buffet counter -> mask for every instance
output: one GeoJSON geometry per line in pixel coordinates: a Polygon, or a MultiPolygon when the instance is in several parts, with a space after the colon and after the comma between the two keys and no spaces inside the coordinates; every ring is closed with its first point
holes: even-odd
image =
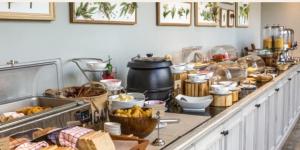
{"type": "MultiPolygon", "coordinates": [[[[178,124],[171,124],[161,130],[161,138],[166,140],[166,145],[162,147],[149,146],[148,149],[166,149],[170,150],[195,149],[228,149],[232,150],[249,149],[280,149],[283,145],[290,132],[293,128],[299,116],[300,108],[300,99],[298,99],[300,91],[300,65],[295,65],[281,74],[271,81],[262,86],[230,107],[227,108],[214,115],[203,116],[199,115],[190,115],[184,114],[166,113],[166,118],[178,118],[182,121],[178,124]]],[[[147,139],[153,141],[157,136],[156,129],[147,139]]]]}

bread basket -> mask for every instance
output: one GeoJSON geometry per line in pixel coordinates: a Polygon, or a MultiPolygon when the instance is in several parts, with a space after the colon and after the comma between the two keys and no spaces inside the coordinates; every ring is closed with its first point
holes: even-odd
{"type": "Polygon", "coordinates": [[[132,134],[141,138],[143,138],[149,135],[155,129],[157,122],[157,120],[153,118],[149,117],[124,117],[116,116],[110,113],[109,115],[110,121],[115,122],[117,122],[121,124],[121,130],[122,134],[132,134]]]}

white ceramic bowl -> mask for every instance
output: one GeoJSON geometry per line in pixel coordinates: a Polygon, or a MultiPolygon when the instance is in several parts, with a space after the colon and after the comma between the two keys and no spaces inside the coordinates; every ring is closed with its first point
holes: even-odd
{"type": "Polygon", "coordinates": [[[183,64],[179,64],[177,65],[173,65],[170,67],[173,74],[174,73],[181,73],[185,71],[185,65],[183,64]]]}
{"type": "Polygon", "coordinates": [[[206,81],[206,75],[202,74],[188,74],[188,79],[192,81],[193,82],[201,82],[204,81],[202,82],[206,81]]]}
{"type": "Polygon", "coordinates": [[[211,88],[214,93],[219,94],[228,94],[229,92],[229,88],[223,85],[222,85],[214,84],[216,85],[211,85],[211,88]]]}
{"type": "Polygon", "coordinates": [[[109,90],[111,90],[119,88],[121,85],[122,81],[118,79],[104,79],[106,80],[101,80],[100,82],[105,84],[109,90]]]}
{"type": "Polygon", "coordinates": [[[135,105],[139,105],[137,106],[143,107],[145,102],[145,95],[141,93],[128,93],[126,94],[134,97],[134,99],[133,100],[127,101],[123,101],[115,100],[120,96],[118,95],[114,95],[109,97],[109,105],[111,110],[113,111],[117,109],[130,108],[131,108],[135,105]]]}
{"type": "Polygon", "coordinates": [[[176,96],[176,99],[180,106],[184,109],[204,109],[210,105],[213,100],[213,97],[211,95],[202,97],[192,97],[179,94],[179,95],[176,96]],[[186,100],[182,100],[182,98],[184,99],[186,100]]]}

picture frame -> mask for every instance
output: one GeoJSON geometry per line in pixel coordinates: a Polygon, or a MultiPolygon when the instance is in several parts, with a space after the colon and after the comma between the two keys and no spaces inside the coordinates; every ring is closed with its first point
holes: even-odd
{"type": "Polygon", "coordinates": [[[44,2],[4,2],[0,3],[0,19],[3,20],[31,20],[50,21],[55,20],[55,5],[54,3],[44,2]]]}
{"type": "Polygon", "coordinates": [[[192,22],[192,3],[190,2],[157,2],[156,5],[156,11],[157,25],[160,26],[191,26],[192,22]]]}
{"type": "Polygon", "coordinates": [[[236,17],[235,21],[236,27],[243,28],[247,28],[249,26],[249,22],[250,8],[250,3],[244,2],[237,2],[235,5],[235,19],[236,17]]]}
{"type": "Polygon", "coordinates": [[[217,2],[196,2],[195,5],[195,26],[215,27],[218,26],[219,8],[219,3],[217,2]]]}
{"type": "Polygon", "coordinates": [[[221,4],[230,5],[234,5],[236,3],[232,2],[220,2],[221,4]]]}
{"type": "Polygon", "coordinates": [[[234,10],[228,10],[228,11],[227,15],[228,13],[227,19],[228,19],[227,23],[228,23],[227,27],[234,27],[235,23],[235,14],[234,10]]]}
{"type": "Polygon", "coordinates": [[[228,10],[221,8],[220,9],[220,27],[227,27],[228,21],[227,17],[228,15],[228,10]]]}
{"type": "Polygon", "coordinates": [[[94,24],[107,24],[128,25],[133,25],[137,23],[137,7],[138,7],[136,2],[73,2],[69,4],[70,10],[70,22],[73,23],[94,24]]]}

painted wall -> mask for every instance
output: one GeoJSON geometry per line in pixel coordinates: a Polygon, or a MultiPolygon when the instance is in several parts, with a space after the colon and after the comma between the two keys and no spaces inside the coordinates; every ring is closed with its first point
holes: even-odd
{"type": "Polygon", "coordinates": [[[121,25],[69,24],[69,8],[67,3],[58,3],[56,6],[56,20],[51,22],[27,21],[0,21],[0,64],[3,64],[12,58],[21,61],[37,60],[51,58],[62,58],[64,61],[64,78],[66,86],[73,84],[79,84],[86,82],[75,65],[66,60],[76,57],[93,57],[106,58],[109,54],[113,59],[113,63],[117,68],[120,78],[125,79],[127,70],[126,65],[130,58],[143,53],[152,52],[157,55],[162,55],[168,53],[174,53],[180,51],[183,47],[196,46],[203,46],[204,51],[216,45],[229,44],[240,49],[245,46],[249,46],[251,43],[255,43],[259,48],[260,44],[260,23],[261,25],[260,12],[261,3],[253,3],[251,7],[250,22],[250,28],[220,28],[198,27],[164,27],[156,26],[156,14],[155,3],[138,3],[138,17],[137,24],[133,26],[121,25]]]}
{"type": "MultiPolygon", "coordinates": [[[[299,44],[300,40],[300,21],[299,17],[300,13],[300,2],[296,3],[262,3],[261,22],[262,27],[264,27],[267,23],[268,25],[279,24],[285,26],[285,27],[294,29],[295,33],[295,39],[299,44]]],[[[300,50],[296,50],[298,51],[293,52],[293,54],[298,55],[296,56],[300,57],[300,50]]]]}

